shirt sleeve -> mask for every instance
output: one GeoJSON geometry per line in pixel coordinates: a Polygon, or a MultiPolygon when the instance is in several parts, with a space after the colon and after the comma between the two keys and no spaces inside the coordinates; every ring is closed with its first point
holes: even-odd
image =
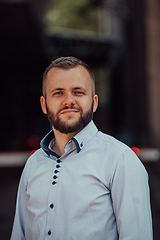
{"type": "Polygon", "coordinates": [[[150,205],[150,195],[148,181],[148,175],[144,167],[138,158],[131,150],[126,150],[119,159],[114,173],[112,178],[111,191],[111,195],[113,203],[113,207],[116,218],[117,225],[117,229],[119,234],[119,240],[153,240],[152,227],[152,221],[150,205]]]}
{"type": "Polygon", "coordinates": [[[15,215],[12,232],[11,239],[12,240],[24,240],[26,239],[25,236],[24,221],[25,223],[25,215],[27,200],[26,188],[25,177],[25,168],[24,170],[21,177],[18,190],[17,197],[16,208],[15,215]]]}

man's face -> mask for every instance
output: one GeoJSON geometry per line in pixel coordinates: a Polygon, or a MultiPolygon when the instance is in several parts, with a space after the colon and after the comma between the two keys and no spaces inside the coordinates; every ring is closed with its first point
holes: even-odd
{"type": "Polygon", "coordinates": [[[85,68],[81,66],[77,66],[79,67],[68,69],[70,70],[66,70],[59,68],[52,68],[48,73],[46,81],[46,97],[41,96],[41,104],[43,112],[47,115],[50,122],[54,130],[57,130],[65,134],[69,133],[78,132],[88,124],[92,118],[93,114],[97,108],[98,99],[97,95],[92,96],[91,79],[89,74],[85,68]]]}

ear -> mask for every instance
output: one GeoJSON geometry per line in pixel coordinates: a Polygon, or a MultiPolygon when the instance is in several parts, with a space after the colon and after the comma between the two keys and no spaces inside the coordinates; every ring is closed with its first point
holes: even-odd
{"type": "Polygon", "coordinates": [[[46,103],[44,96],[41,96],[40,99],[41,107],[44,114],[47,114],[46,103]]]}
{"type": "Polygon", "coordinates": [[[96,112],[98,105],[98,95],[95,94],[93,98],[93,112],[96,112]]]}

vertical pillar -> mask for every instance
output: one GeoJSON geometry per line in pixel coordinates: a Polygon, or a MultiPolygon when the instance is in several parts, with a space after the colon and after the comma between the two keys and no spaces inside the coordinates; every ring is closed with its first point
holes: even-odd
{"type": "Polygon", "coordinates": [[[151,141],[154,147],[160,147],[160,2],[157,0],[147,0],[146,23],[146,38],[147,60],[147,70],[148,80],[149,110],[149,120],[151,137],[151,141]]]}

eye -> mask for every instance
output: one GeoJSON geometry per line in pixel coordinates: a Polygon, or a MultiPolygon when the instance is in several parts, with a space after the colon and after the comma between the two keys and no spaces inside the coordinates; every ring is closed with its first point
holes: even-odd
{"type": "Polygon", "coordinates": [[[78,90],[74,92],[76,96],[77,95],[80,96],[85,94],[83,91],[79,90],[78,90]]]}
{"type": "Polygon", "coordinates": [[[55,96],[59,96],[63,94],[61,91],[56,91],[58,92],[54,92],[53,95],[55,96]]]}

